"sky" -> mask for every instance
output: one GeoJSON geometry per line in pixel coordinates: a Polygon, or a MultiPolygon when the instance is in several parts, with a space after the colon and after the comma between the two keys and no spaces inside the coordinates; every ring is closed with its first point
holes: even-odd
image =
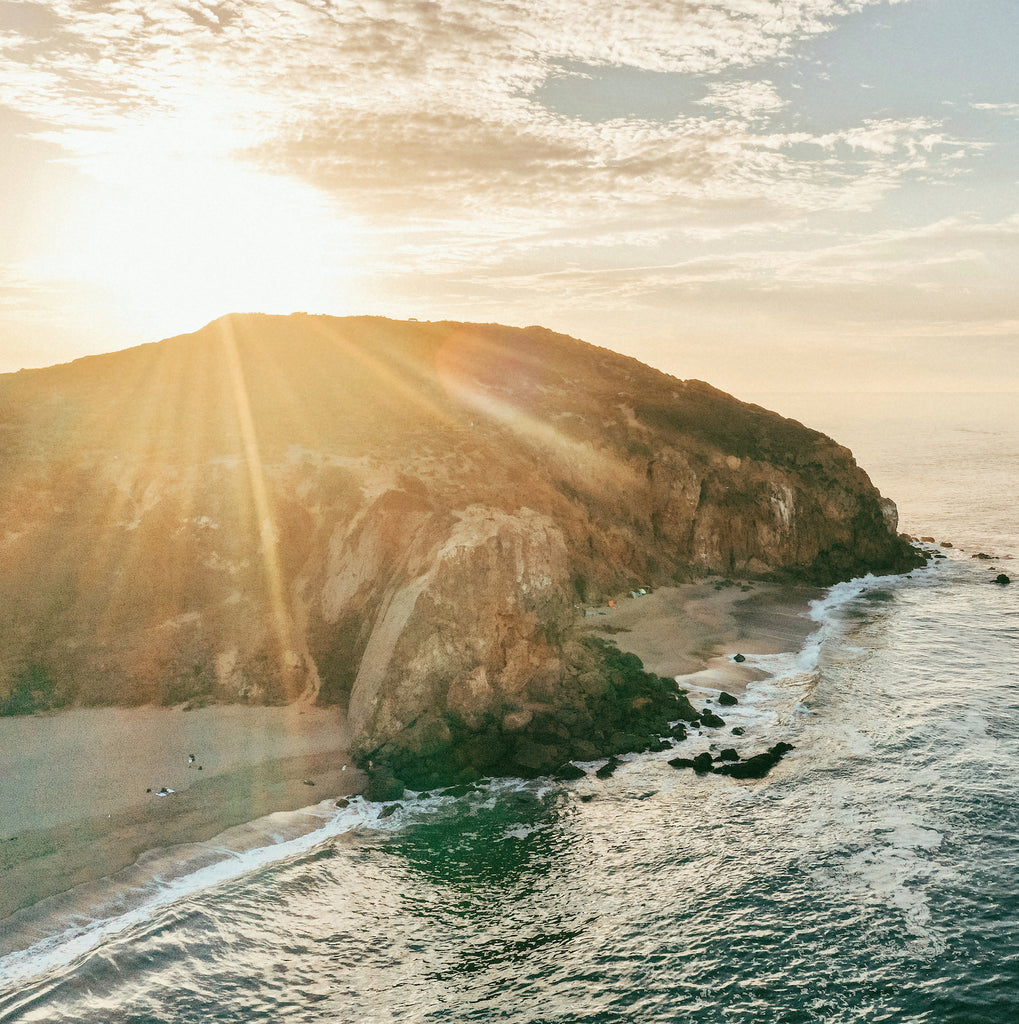
{"type": "Polygon", "coordinates": [[[545,326],[636,357],[683,378],[702,378],[728,391],[1019,391],[1019,15],[1014,0],[342,0],[0,2],[0,372],[45,365],[188,332],[229,311],[363,314],[545,326]]]}

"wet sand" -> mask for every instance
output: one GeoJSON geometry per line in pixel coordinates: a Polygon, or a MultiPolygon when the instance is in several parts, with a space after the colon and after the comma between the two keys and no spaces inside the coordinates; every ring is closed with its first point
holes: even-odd
{"type": "Polygon", "coordinates": [[[131,864],[147,850],[213,838],[229,827],[276,812],[296,809],[360,791],[365,777],[349,763],[349,736],[344,715],[336,709],[216,706],[189,711],[151,707],[128,709],[78,709],[47,715],[0,719],[0,919],[49,895],[105,876],[131,864]],[[162,788],[175,791],[160,797],[162,788]]]}

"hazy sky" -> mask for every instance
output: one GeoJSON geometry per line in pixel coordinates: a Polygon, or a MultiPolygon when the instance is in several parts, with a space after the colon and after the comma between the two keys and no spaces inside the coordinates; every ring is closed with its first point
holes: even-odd
{"type": "Polygon", "coordinates": [[[420,0],[205,2],[56,0],[48,3],[0,2],[0,371],[48,364],[189,331],[228,311],[359,313],[544,325],[636,356],[682,377],[701,377],[735,393],[808,388],[1019,390],[1019,11],[1014,0],[420,0]]]}

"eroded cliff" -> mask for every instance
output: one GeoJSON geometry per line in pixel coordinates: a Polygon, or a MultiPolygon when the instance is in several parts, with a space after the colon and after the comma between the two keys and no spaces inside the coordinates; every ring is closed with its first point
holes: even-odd
{"type": "Polygon", "coordinates": [[[575,632],[577,606],[638,585],[661,584],[705,574],[795,577],[825,584],[867,571],[905,571],[920,558],[895,532],[894,506],[881,498],[847,450],[816,432],[694,381],[680,381],[624,357],[542,329],[305,316],[234,315],[192,334],[128,351],[0,378],[0,559],[0,699],[8,712],[64,704],[229,700],[338,702],[347,705],[362,755],[427,779],[513,764],[540,771],[567,746],[574,757],[624,746],[670,711],[675,697],[631,663],[575,632]]]}

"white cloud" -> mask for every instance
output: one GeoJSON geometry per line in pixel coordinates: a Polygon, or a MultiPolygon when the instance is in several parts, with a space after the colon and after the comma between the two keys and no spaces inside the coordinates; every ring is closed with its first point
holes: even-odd
{"type": "Polygon", "coordinates": [[[999,103],[974,102],[969,105],[974,109],[997,112],[1009,117],[1019,117],[1019,103],[1011,103],[1007,102],[999,103]]]}
{"type": "MultiPolygon", "coordinates": [[[[296,232],[316,246],[358,217],[357,266],[366,278],[419,279],[414,302],[440,295],[456,310],[481,298],[499,308],[612,310],[628,303],[675,310],[688,300],[760,308],[792,295],[814,304],[821,320],[833,295],[881,295],[873,309],[902,316],[888,292],[892,285],[939,308],[939,323],[956,323],[963,299],[940,294],[956,279],[979,273],[994,296],[993,324],[1015,318],[1000,292],[1001,266],[1016,255],[1009,220],[947,219],[899,234],[877,230],[874,212],[912,183],[951,185],[986,143],[962,138],[954,109],[945,123],[908,109],[872,116],[796,120],[802,84],[783,74],[803,41],[836,30],[846,14],[884,6],[885,0],[508,0],[223,1],[203,0],[52,0],[0,34],[0,103],[35,121],[35,135],[63,146],[67,159],[105,187],[118,187],[156,168],[234,160],[238,174],[272,175],[322,197],[321,231],[296,232]],[[620,67],[631,72],[666,72],[691,88],[673,120],[565,116],[540,103],[543,85],[556,73],[598,75],[620,67]]],[[[1019,105],[973,103],[971,108],[1014,117],[1019,105]]]]}
{"type": "Polygon", "coordinates": [[[786,54],[798,40],[830,30],[839,17],[881,1],[875,0],[694,0],[684,3],[644,0],[621,6],[613,0],[444,0],[414,3],[380,0],[351,5],[275,0],[257,4],[118,0],[56,0],[50,18],[19,34],[0,62],[0,101],[50,127],[44,132],[95,172],[99,153],[123,150],[121,136],[140,133],[147,124],[176,125],[154,142],[178,152],[188,146],[202,156],[236,154],[329,191],[349,209],[389,220],[483,221],[498,233],[536,229],[687,200],[736,205],[762,201],[791,210],[867,208],[910,172],[939,173],[927,157],[946,141],[933,122],[872,122],[819,136],[754,134],[756,129],[786,104],[772,83],[713,84],[706,102],[725,116],[685,117],[668,124],[621,119],[594,124],[553,114],[533,98],[538,87],[565,59],[592,68],[619,64],[647,70],[713,73],[786,54]],[[840,152],[841,163],[827,165],[792,153],[798,141],[840,152]]]}
{"type": "Polygon", "coordinates": [[[772,82],[771,81],[738,81],[712,84],[707,97],[696,102],[701,105],[717,108],[736,118],[747,121],[763,120],[788,105],[788,101],[782,99],[772,82]]]}

